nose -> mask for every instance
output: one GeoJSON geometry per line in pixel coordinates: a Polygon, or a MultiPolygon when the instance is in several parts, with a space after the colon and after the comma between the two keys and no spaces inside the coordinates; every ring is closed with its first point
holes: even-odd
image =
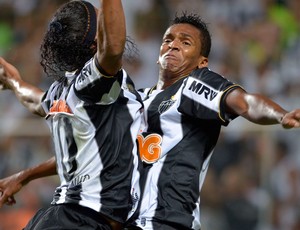
{"type": "Polygon", "coordinates": [[[174,40],[168,44],[169,48],[172,49],[177,49],[178,51],[179,47],[179,44],[177,40],[174,40]]]}

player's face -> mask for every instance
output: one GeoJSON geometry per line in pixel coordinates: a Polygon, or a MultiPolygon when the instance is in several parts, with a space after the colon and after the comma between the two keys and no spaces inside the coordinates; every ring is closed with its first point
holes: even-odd
{"type": "Polygon", "coordinates": [[[203,61],[205,59],[207,64],[207,58],[200,55],[201,46],[200,35],[200,31],[195,27],[189,24],[175,24],[168,28],[164,35],[162,44],[160,50],[159,60],[160,68],[169,72],[175,73],[179,77],[190,74],[189,73],[198,67],[202,67],[203,61]]]}

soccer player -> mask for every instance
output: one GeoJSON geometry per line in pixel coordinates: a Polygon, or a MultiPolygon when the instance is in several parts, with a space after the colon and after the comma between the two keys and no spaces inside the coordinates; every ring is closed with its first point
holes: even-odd
{"type": "Polygon", "coordinates": [[[17,97],[30,111],[45,117],[52,133],[56,156],[56,163],[53,159],[48,161],[46,167],[42,167],[43,175],[54,175],[56,167],[60,180],[60,186],[56,189],[52,203],[49,208],[39,210],[25,228],[33,230],[60,229],[122,229],[132,204],[130,193],[133,175],[136,171],[138,158],[136,142],[136,137],[140,126],[142,103],[139,95],[134,89],[133,84],[126,72],[122,69],[122,58],[125,47],[126,35],[125,21],[121,0],[100,0],[101,10],[97,10],[91,3],[84,1],[71,1],[63,5],[57,10],[50,23],[41,47],[41,63],[47,75],[56,78],[45,94],[40,90],[28,84],[22,80],[17,70],[3,59],[0,60],[3,69],[1,75],[3,77],[15,76],[5,82],[4,87],[13,90],[17,97]]]}
{"type": "Polygon", "coordinates": [[[159,66],[159,77],[158,82],[154,87],[143,90],[142,96],[145,110],[144,114],[147,124],[138,136],[140,156],[143,162],[142,179],[136,187],[142,189],[142,196],[139,201],[137,210],[130,220],[131,225],[146,229],[162,229],[167,230],[182,229],[200,229],[200,193],[207,171],[209,163],[219,136],[221,126],[227,126],[229,122],[238,116],[241,116],[252,122],[264,125],[279,124],[286,128],[299,128],[300,109],[288,112],[269,99],[261,95],[248,93],[240,86],[226,79],[208,68],[208,58],[211,47],[211,37],[205,22],[197,15],[184,13],[180,16],[176,17],[163,36],[158,62],[159,66]]]}
{"type": "MultiPolygon", "coordinates": [[[[211,47],[211,37],[206,25],[197,14],[185,14],[176,17],[165,33],[163,38],[159,56],[159,80],[155,86],[143,90],[142,94],[145,110],[144,114],[146,123],[141,125],[141,131],[137,137],[140,157],[143,162],[139,168],[141,177],[133,187],[133,191],[141,191],[141,195],[134,196],[138,201],[134,207],[135,212],[128,221],[127,229],[171,230],[178,229],[200,229],[200,192],[214,148],[217,142],[221,126],[226,126],[236,117],[241,116],[254,123],[265,125],[279,124],[284,128],[299,128],[300,108],[289,112],[271,100],[259,94],[248,93],[240,86],[228,80],[216,73],[208,69],[208,58],[211,47]]],[[[18,185],[21,180],[16,180],[18,185]]]]}

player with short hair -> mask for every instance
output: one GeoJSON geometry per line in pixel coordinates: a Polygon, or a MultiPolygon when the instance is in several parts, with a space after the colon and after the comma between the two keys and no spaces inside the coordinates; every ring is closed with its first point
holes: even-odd
{"type": "Polygon", "coordinates": [[[141,173],[142,180],[133,187],[135,191],[141,190],[142,195],[139,200],[136,212],[129,221],[133,229],[140,228],[146,230],[177,230],[200,229],[200,192],[208,169],[209,163],[220,133],[221,126],[227,126],[236,116],[241,116],[252,122],[265,125],[272,124],[280,124],[285,128],[299,128],[300,109],[288,112],[269,99],[261,95],[248,93],[240,86],[212,71],[208,67],[208,58],[211,47],[211,37],[206,24],[199,15],[183,13],[175,18],[163,36],[158,62],[159,68],[159,76],[157,84],[153,87],[144,89],[142,95],[145,110],[144,115],[147,122],[142,132],[138,136],[139,150],[142,162],[141,173]]]}

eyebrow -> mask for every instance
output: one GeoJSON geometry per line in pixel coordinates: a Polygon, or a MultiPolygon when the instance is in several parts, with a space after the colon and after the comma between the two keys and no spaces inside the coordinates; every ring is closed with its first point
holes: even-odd
{"type": "MultiPolygon", "coordinates": [[[[192,40],[196,40],[191,35],[187,33],[181,32],[180,34],[179,32],[179,37],[188,38],[190,38],[192,40]]],[[[165,34],[163,38],[170,37],[175,37],[174,33],[169,33],[165,34]]]]}
{"type": "MultiPolygon", "coordinates": [[[[187,38],[191,38],[189,39],[194,40],[193,36],[192,36],[189,34],[181,32],[180,34],[179,32],[179,37],[187,38]]],[[[164,38],[169,37],[176,37],[171,33],[169,33],[165,35],[164,38]]]]}
{"type": "Polygon", "coordinates": [[[180,33],[179,35],[185,38],[189,38],[193,39],[193,38],[190,34],[184,33],[180,33]]]}

